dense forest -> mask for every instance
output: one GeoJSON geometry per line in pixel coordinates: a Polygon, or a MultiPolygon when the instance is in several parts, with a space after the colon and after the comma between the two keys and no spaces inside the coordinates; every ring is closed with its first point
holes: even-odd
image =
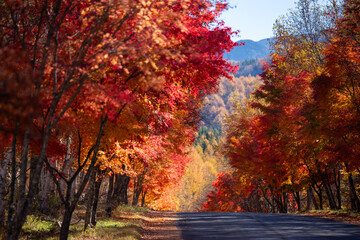
{"type": "Polygon", "coordinates": [[[80,206],[85,212],[83,218],[84,229],[96,226],[98,209],[104,207],[109,218],[120,204],[147,206],[153,209],[176,209],[178,205],[176,196],[181,178],[190,159],[188,148],[192,146],[198,126],[200,111],[206,95],[214,93],[221,77],[230,79],[236,68],[223,59],[223,54],[237,45],[230,39],[235,33],[218,20],[221,13],[228,5],[222,1],[199,0],[191,1],[152,1],[134,0],[130,1],[56,0],[34,1],[1,1],[0,6],[0,158],[0,238],[18,239],[28,215],[44,215],[59,223],[59,239],[67,239],[72,217],[80,206]]]}
{"type": "Polygon", "coordinates": [[[220,174],[204,206],[204,210],[213,211],[287,212],[300,211],[306,209],[347,209],[360,211],[359,192],[360,194],[359,126],[360,32],[360,2],[355,0],[335,1],[328,1],[329,5],[322,5],[314,0],[299,0],[295,9],[279,19],[274,26],[274,40],[271,47],[271,60],[261,75],[262,82],[246,102],[235,102],[232,110],[225,121],[225,140],[222,146],[222,151],[229,161],[233,170],[220,174]]]}

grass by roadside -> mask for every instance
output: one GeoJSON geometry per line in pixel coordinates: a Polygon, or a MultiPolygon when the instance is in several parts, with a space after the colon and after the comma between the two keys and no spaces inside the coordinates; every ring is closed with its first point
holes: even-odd
{"type": "Polygon", "coordinates": [[[355,211],[348,210],[344,210],[340,209],[342,210],[314,210],[297,212],[297,214],[317,217],[330,219],[338,221],[340,221],[356,225],[360,225],[360,213],[355,211]]]}
{"type": "MultiPolygon", "coordinates": [[[[85,231],[83,231],[84,223],[83,219],[84,211],[80,209],[74,215],[76,219],[74,221],[75,223],[71,225],[70,230],[69,239],[78,240],[82,239],[109,240],[118,239],[131,240],[140,239],[144,229],[145,222],[144,218],[149,210],[144,208],[125,206],[121,206],[113,212],[113,216],[110,218],[106,218],[104,213],[100,211],[97,223],[96,228],[89,228],[85,231]]],[[[20,239],[58,239],[60,229],[56,219],[49,219],[45,216],[36,216],[32,215],[27,218],[20,239]]]]}

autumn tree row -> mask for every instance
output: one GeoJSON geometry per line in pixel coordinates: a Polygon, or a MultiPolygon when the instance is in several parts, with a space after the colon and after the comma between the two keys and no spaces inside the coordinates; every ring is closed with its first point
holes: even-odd
{"type": "Polygon", "coordinates": [[[253,94],[247,104],[235,103],[233,112],[227,123],[227,131],[225,153],[236,170],[219,176],[218,181],[214,184],[215,190],[210,193],[208,201],[204,205],[205,209],[224,211],[244,211],[285,212],[306,209],[339,209],[344,208],[360,211],[359,190],[358,186],[360,170],[359,153],[359,120],[360,38],[360,1],[346,0],[341,4],[337,1],[331,1],[327,7],[323,7],[314,0],[300,0],[297,4],[297,9],[278,21],[275,26],[275,42],[273,46],[272,63],[266,66],[262,76],[263,82],[253,94]]]}
{"type": "Polygon", "coordinates": [[[187,161],[184,149],[191,144],[198,120],[198,111],[204,95],[215,91],[219,77],[229,77],[228,73],[234,68],[222,58],[223,52],[231,49],[235,45],[230,39],[232,31],[216,19],[227,6],[225,1],[173,1],[117,0],[111,1],[83,0],[56,0],[22,1],[13,0],[0,2],[0,117],[0,151],[1,155],[0,182],[0,224],[6,231],[6,239],[17,239],[28,214],[34,211],[36,206],[45,214],[51,207],[51,197],[56,196],[62,204],[63,210],[60,239],[67,239],[71,217],[79,201],[84,200],[87,208],[85,227],[90,223],[94,224],[100,189],[106,184],[108,215],[120,202],[128,203],[127,191],[130,183],[132,187],[133,204],[137,204],[142,195],[142,203],[159,204],[155,202],[158,198],[165,207],[172,200],[167,198],[166,191],[180,179],[187,161]]]}

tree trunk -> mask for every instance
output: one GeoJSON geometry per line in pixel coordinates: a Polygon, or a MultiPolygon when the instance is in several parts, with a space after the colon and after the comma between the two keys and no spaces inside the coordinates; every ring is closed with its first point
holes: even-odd
{"type": "Polygon", "coordinates": [[[283,192],[283,196],[282,200],[283,198],[283,202],[282,206],[283,204],[284,213],[287,213],[288,211],[288,194],[285,192],[283,192]]]}
{"type": "Polygon", "coordinates": [[[271,213],[275,213],[275,202],[274,198],[275,198],[273,194],[272,195],[272,191],[271,194],[272,196],[270,200],[266,195],[267,195],[266,192],[268,190],[265,190],[261,188],[262,197],[265,199],[268,204],[269,208],[271,213]]]}
{"type": "MultiPolygon", "coordinates": [[[[316,160],[316,164],[318,175],[320,178],[326,194],[327,196],[328,201],[330,209],[336,209],[336,204],[334,195],[331,188],[331,184],[328,172],[327,167],[326,165],[323,165],[325,171],[323,171],[318,160],[316,160]]],[[[322,197],[320,201],[320,195],[319,198],[320,202],[322,201],[322,197]]],[[[321,202],[320,205],[322,205],[321,202]]],[[[315,188],[314,190],[316,191],[315,188]]],[[[321,206],[320,208],[322,209],[321,206]]]]}
{"type": "Polygon", "coordinates": [[[312,188],[306,190],[306,210],[308,211],[312,209],[312,200],[310,191],[313,191],[310,189],[312,188]]]}
{"type": "Polygon", "coordinates": [[[112,202],[111,207],[112,205],[113,209],[117,207],[120,203],[123,204],[128,204],[127,191],[128,186],[130,179],[130,177],[129,177],[124,174],[116,174],[115,178],[114,189],[112,198],[112,202]]]}
{"type": "Polygon", "coordinates": [[[74,196],[72,196],[72,189],[73,183],[78,175],[74,175],[67,183],[66,195],[64,203],[65,207],[65,212],[61,229],[60,236],[60,240],[66,240],[68,236],[70,223],[72,214],[76,207],[80,197],[89,181],[93,173],[96,172],[95,165],[97,161],[97,156],[99,149],[100,144],[108,117],[106,115],[105,118],[101,120],[100,127],[97,137],[96,141],[92,149],[94,150],[89,150],[88,156],[90,156],[91,151],[92,153],[91,161],[86,173],[83,178],[78,190],[74,196]]]}
{"type": "Polygon", "coordinates": [[[6,201],[5,196],[6,198],[6,186],[7,180],[6,182],[7,167],[9,162],[10,162],[12,155],[12,148],[10,148],[6,153],[5,158],[4,160],[0,162],[0,207],[0,228],[4,226],[5,224],[5,215],[6,201]]]}
{"type": "Polygon", "coordinates": [[[334,175],[335,185],[334,183],[336,190],[337,207],[339,209],[343,208],[342,207],[341,196],[341,177],[339,165],[334,168],[334,175]]]}
{"type": "Polygon", "coordinates": [[[86,195],[85,199],[86,205],[86,212],[84,222],[85,220],[84,227],[84,232],[88,226],[89,226],[91,217],[93,203],[94,197],[94,188],[96,175],[96,171],[94,170],[93,170],[91,175],[90,178],[86,195]]]}
{"type": "Polygon", "coordinates": [[[121,174],[117,174],[113,177],[115,178],[114,181],[113,192],[111,200],[111,207],[113,211],[119,204],[119,198],[122,184],[124,183],[122,181],[123,179],[121,174]]]}
{"type": "Polygon", "coordinates": [[[334,198],[335,204],[337,209],[341,209],[342,206],[341,201],[341,177],[340,170],[340,166],[339,164],[335,166],[333,170],[334,178],[334,185],[335,187],[336,199],[334,195],[334,198]]]}
{"type": "Polygon", "coordinates": [[[144,207],[145,203],[145,200],[147,191],[142,191],[142,196],[141,207],[144,207]]]}
{"type": "Polygon", "coordinates": [[[140,195],[142,191],[143,182],[145,174],[146,174],[146,170],[145,169],[142,173],[137,176],[134,180],[134,190],[133,197],[132,206],[136,206],[138,203],[140,195]]]}
{"type": "Polygon", "coordinates": [[[293,191],[294,196],[297,206],[297,211],[301,211],[302,207],[301,209],[301,198],[300,193],[299,191],[295,192],[293,191]]]}
{"type": "Polygon", "coordinates": [[[7,240],[14,240],[18,239],[22,227],[25,222],[27,216],[29,211],[32,207],[34,198],[38,193],[39,177],[40,176],[44,161],[46,160],[46,154],[49,138],[51,128],[47,125],[45,132],[42,137],[42,143],[41,150],[40,154],[38,158],[32,158],[30,165],[30,176],[29,189],[25,199],[22,203],[17,205],[16,214],[13,222],[9,228],[7,235],[7,240]]]}
{"type": "Polygon", "coordinates": [[[23,205],[25,200],[26,185],[27,177],[28,160],[29,144],[30,138],[29,129],[26,129],[24,136],[24,144],[22,152],[20,168],[20,178],[18,192],[18,200],[17,209],[23,205]]]}
{"type": "MultiPolygon", "coordinates": [[[[44,161],[38,162],[39,161],[37,157],[32,157],[30,160],[30,183],[32,183],[31,188],[32,186],[32,198],[35,198],[39,196],[40,188],[40,181],[41,177],[40,177],[44,167],[44,161]],[[41,168],[41,169],[38,173],[36,168],[40,166],[41,168]]],[[[48,159],[44,160],[47,161],[47,160],[48,159]]]]}
{"type": "Polygon", "coordinates": [[[315,186],[312,186],[312,188],[315,192],[317,195],[319,199],[319,205],[318,205],[314,195],[311,190],[313,200],[315,207],[316,210],[323,210],[323,201],[322,190],[321,186],[316,185],[318,186],[318,190],[317,191],[315,186]]]}
{"type": "Polygon", "coordinates": [[[114,174],[113,174],[109,177],[108,182],[108,190],[106,202],[106,212],[108,217],[111,217],[111,213],[113,208],[112,203],[113,203],[112,198],[114,190],[114,174]]]}
{"type": "Polygon", "coordinates": [[[323,200],[323,194],[322,193],[323,191],[321,187],[319,190],[319,196],[318,194],[319,200],[319,209],[322,210],[323,210],[323,205],[324,201],[323,200]]]}
{"type": "Polygon", "coordinates": [[[41,196],[41,203],[40,208],[41,212],[45,214],[49,212],[49,200],[50,190],[50,186],[52,182],[51,178],[51,174],[45,169],[44,168],[44,172],[45,178],[41,196]]]}
{"type": "Polygon", "coordinates": [[[17,126],[17,122],[15,125],[12,143],[11,147],[12,151],[11,162],[11,177],[10,190],[10,194],[8,206],[8,230],[7,235],[8,233],[8,239],[17,239],[19,234],[16,230],[15,225],[15,197],[16,177],[16,151],[17,131],[18,127],[17,126]]]}
{"type": "Polygon", "coordinates": [[[124,174],[125,175],[122,175],[123,180],[123,184],[121,186],[119,200],[120,203],[123,204],[128,205],[128,196],[127,192],[128,188],[128,185],[130,181],[130,177],[124,174]]]}
{"type": "Polygon", "coordinates": [[[104,178],[100,177],[95,183],[94,194],[94,196],[92,208],[91,220],[91,224],[92,226],[96,226],[96,216],[97,208],[99,200],[100,186],[101,188],[102,180],[104,178]]]}
{"type": "Polygon", "coordinates": [[[352,173],[351,172],[348,176],[349,185],[350,195],[351,205],[351,209],[360,212],[360,201],[357,194],[355,186],[352,175],[352,173]]]}
{"type": "Polygon", "coordinates": [[[75,208],[75,207],[68,206],[66,207],[65,208],[65,212],[63,218],[62,225],[61,223],[60,236],[60,240],[66,240],[68,239],[69,229],[71,222],[72,215],[75,208]]]}
{"type": "Polygon", "coordinates": [[[86,230],[87,226],[91,226],[92,227],[96,226],[96,214],[97,208],[100,189],[102,181],[102,177],[97,180],[96,179],[100,173],[100,172],[97,166],[97,168],[93,175],[91,178],[89,185],[86,200],[87,198],[86,205],[86,213],[85,218],[84,231],[86,230]]]}
{"type": "MultiPolygon", "coordinates": [[[[36,174],[30,174],[30,178],[29,189],[27,196],[22,206],[18,206],[18,208],[16,211],[16,215],[14,221],[14,222],[10,228],[12,228],[12,230],[11,231],[7,233],[7,240],[17,240],[19,237],[23,224],[24,224],[29,211],[31,209],[34,199],[34,198],[38,193],[38,191],[39,177],[35,177],[36,174]]],[[[43,166],[43,162],[41,161],[40,163],[34,166],[35,167],[35,171],[40,173],[42,171],[37,171],[40,170],[43,166]]],[[[37,158],[32,158],[35,159],[37,158]]]]}
{"type": "MultiPolygon", "coordinates": [[[[325,167],[325,174],[324,174],[321,172],[320,173],[321,178],[325,191],[326,194],[328,199],[330,209],[335,210],[333,209],[337,209],[337,205],[336,203],[334,194],[332,190],[331,185],[330,178],[328,172],[326,164],[325,167]]],[[[320,168],[319,170],[320,172],[322,170],[320,168]]]]}
{"type": "Polygon", "coordinates": [[[277,207],[279,213],[287,213],[287,194],[285,193],[281,193],[283,194],[275,194],[274,198],[276,203],[277,207]]]}

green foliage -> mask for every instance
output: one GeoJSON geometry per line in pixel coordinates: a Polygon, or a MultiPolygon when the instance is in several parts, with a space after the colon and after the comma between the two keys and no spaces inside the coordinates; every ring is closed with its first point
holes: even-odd
{"type": "Polygon", "coordinates": [[[112,219],[105,219],[107,220],[102,220],[98,222],[96,228],[88,228],[84,233],[82,225],[77,225],[70,228],[71,231],[69,239],[77,240],[84,239],[106,240],[119,239],[129,240],[140,239],[142,230],[140,226],[131,222],[127,221],[120,221],[112,219]]]}
{"type": "Polygon", "coordinates": [[[26,239],[46,239],[53,234],[57,228],[57,224],[56,223],[51,221],[45,220],[40,217],[32,215],[29,215],[27,218],[25,223],[23,227],[23,233],[26,237],[26,239]]]}
{"type": "Polygon", "coordinates": [[[25,224],[23,228],[24,232],[34,231],[41,232],[49,232],[53,228],[55,224],[53,222],[49,221],[43,220],[39,217],[31,215],[27,217],[27,219],[25,224]]]}
{"type": "MultiPolygon", "coordinates": [[[[118,207],[114,213],[114,218],[97,220],[96,228],[88,228],[84,233],[83,228],[83,224],[80,222],[70,226],[70,230],[69,239],[77,240],[84,239],[93,239],[104,240],[123,239],[132,240],[141,238],[142,228],[143,224],[142,217],[148,210],[148,208],[134,207],[122,205],[118,207]],[[124,215],[129,215],[132,219],[123,219],[124,215]]],[[[59,229],[58,225],[53,221],[47,221],[38,216],[30,215],[27,219],[23,229],[23,233],[20,239],[59,239],[57,237],[59,229]]]]}
{"type": "Polygon", "coordinates": [[[121,216],[122,213],[139,213],[143,214],[148,212],[149,210],[150,209],[146,207],[134,206],[122,204],[120,204],[113,212],[115,216],[121,216]]]}

